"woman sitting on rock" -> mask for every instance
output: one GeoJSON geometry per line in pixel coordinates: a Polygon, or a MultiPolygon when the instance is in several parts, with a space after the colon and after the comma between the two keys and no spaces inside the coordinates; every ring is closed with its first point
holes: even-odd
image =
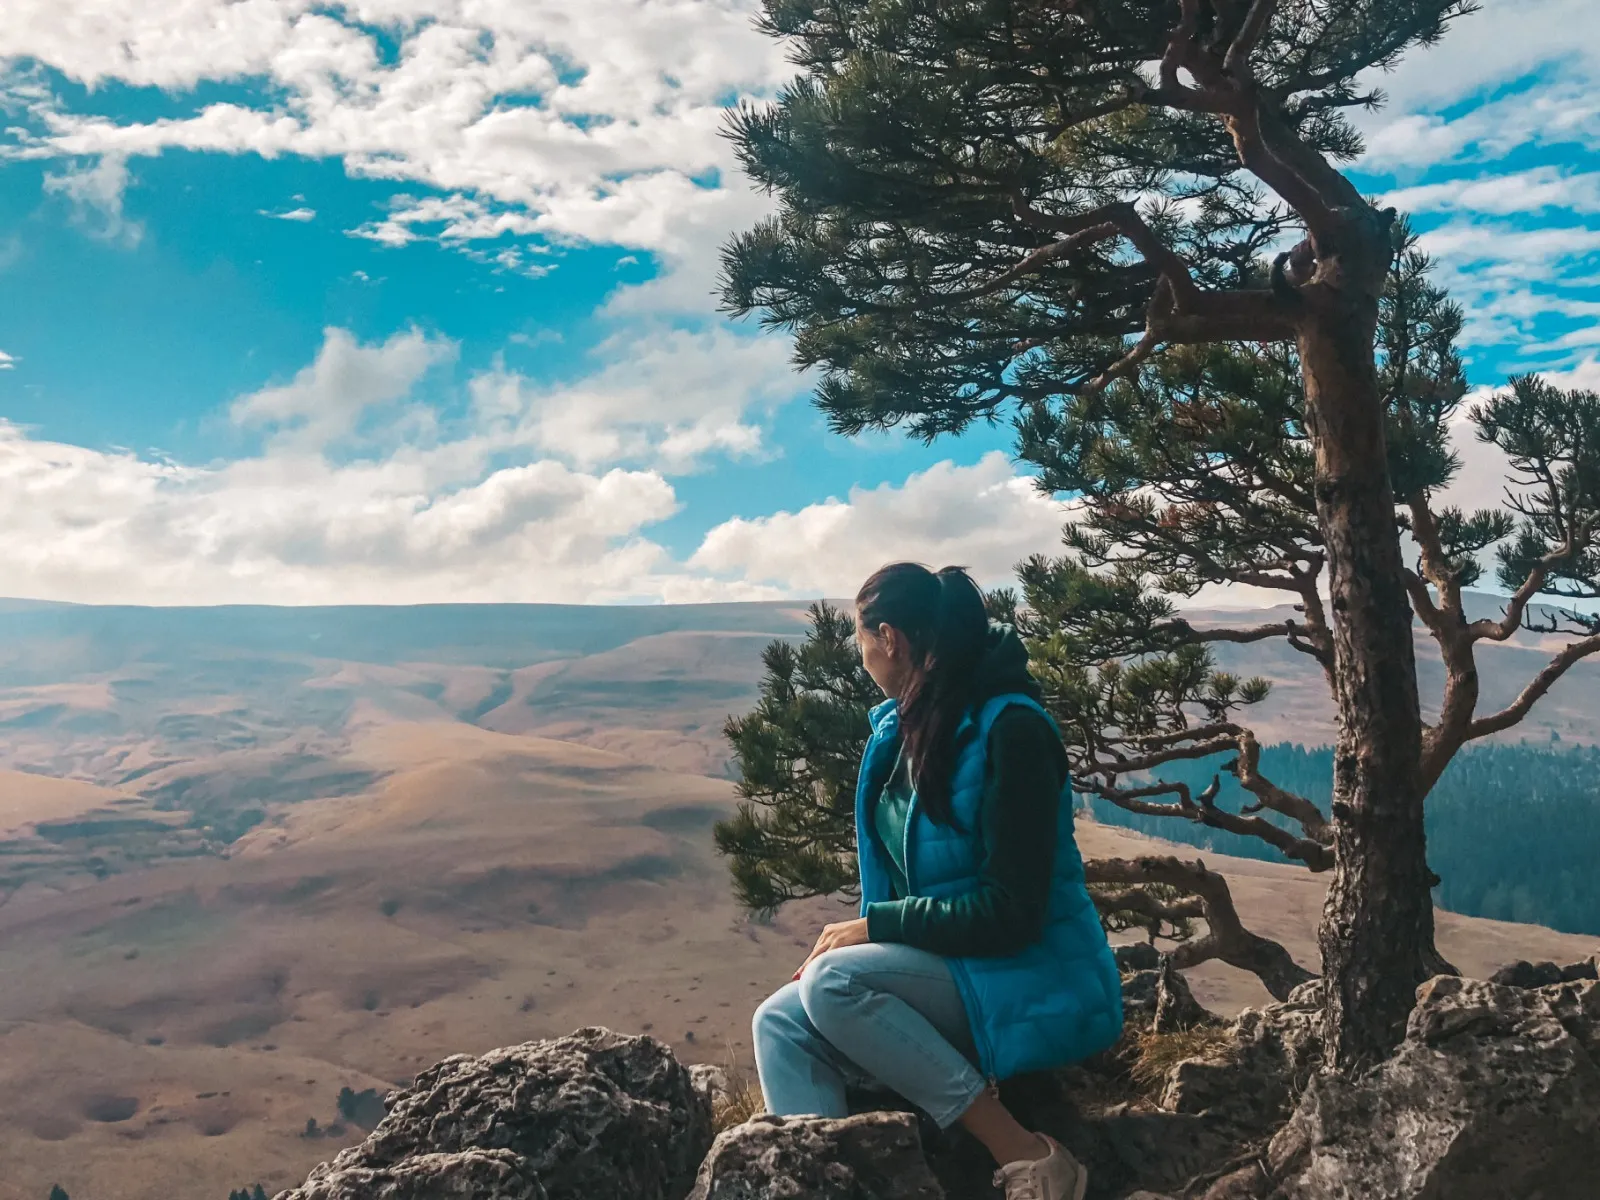
{"type": "Polygon", "coordinates": [[[795,978],[761,1005],[753,1021],[755,1054],[766,1107],[776,1115],[846,1116],[845,1086],[872,1082],[916,1104],[943,1128],[959,1122],[993,1153],[1007,1200],[1083,1200],[1087,1172],[1055,1139],[1026,1130],[999,1101],[996,1080],[1077,1062],[1114,1044],[1123,1025],[1119,974],[1087,889],[1073,831],[1066,757],[1057,729],[1041,706],[1024,647],[1013,629],[989,623],[980,590],[963,570],[896,563],[873,574],[857,595],[857,634],[865,668],[889,699],[874,709],[855,800],[861,918],[826,926],[795,978]]]}

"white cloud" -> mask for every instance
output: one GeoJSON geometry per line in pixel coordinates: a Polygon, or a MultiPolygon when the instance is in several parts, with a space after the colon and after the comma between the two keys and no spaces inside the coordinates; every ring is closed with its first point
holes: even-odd
{"type": "Polygon", "coordinates": [[[261,215],[276,219],[303,223],[313,221],[316,217],[316,211],[312,208],[301,206],[281,212],[273,212],[266,210],[259,210],[261,215]]]}
{"type": "Polygon", "coordinates": [[[692,469],[709,454],[748,456],[764,452],[761,428],[751,421],[796,396],[807,385],[789,368],[787,343],[781,338],[743,336],[720,324],[696,331],[633,325],[603,341],[593,352],[595,372],[573,383],[544,387],[504,368],[478,376],[471,385],[474,409],[506,439],[521,442],[584,467],[617,461],[648,462],[672,473],[692,469]]]}
{"type": "Polygon", "coordinates": [[[670,484],[655,472],[614,470],[589,475],[546,460],[461,478],[472,457],[404,452],[384,461],[335,465],[318,456],[277,452],[215,468],[191,467],[31,440],[15,427],[0,423],[0,554],[7,562],[6,593],[74,601],[162,604],[265,603],[396,603],[633,598],[657,589],[654,576],[670,564],[661,548],[640,535],[643,528],[673,513],[676,501],[670,484]]]}
{"type": "MultiPolygon", "coordinates": [[[[443,219],[451,242],[517,236],[626,245],[684,260],[689,247],[685,234],[727,215],[730,189],[708,181],[736,176],[736,162],[719,128],[732,98],[771,93],[790,73],[779,44],[755,30],[755,0],[589,0],[366,0],[351,8],[330,10],[306,0],[154,0],[133,6],[118,0],[16,0],[0,30],[0,60],[36,60],[91,88],[112,80],[181,93],[207,81],[251,84],[257,98],[210,104],[188,116],[125,122],[28,88],[32,125],[16,138],[13,154],[117,163],[169,149],[341,158],[352,175],[416,182],[439,190],[439,214],[403,209],[361,231],[394,245],[412,238],[417,224],[443,219]],[[381,53],[374,28],[398,42],[398,53],[381,53]]],[[[116,164],[96,185],[106,197],[126,167],[116,164]]]]}
{"type": "Polygon", "coordinates": [[[1383,196],[1380,202],[1408,213],[1462,212],[1499,216],[1537,213],[1552,209],[1588,214],[1600,212],[1600,172],[1570,173],[1551,166],[1503,175],[1487,175],[1468,180],[1456,180],[1400,189],[1383,196]]]}
{"type": "Polygon", "coordinates": [[[1591,142],[1600,131],[1592,85],[1600,73],[1600,10],[1589,0],[1488,0],[1479,12],[1454,22],[1438,46],[1412,52],[1393,73],[1371,72],[1363,82],[1383,90],[1389,103],[1377,112],[1354,114],[1369,143],[1363,166],[1414,171],[1470,151],[1482,153],[1532,141],[1551,142],[1578,140],[1591,142]]]}
{"type": "Polygon", "coordinates": [[[1479,12],[1454,22],[1438,46],[1415,52],[1392,73],[1372,72],[1367,84],[1381,87],[1389,98],[1391,112],[1445,108],[1525,77],[1554,64],[1575,71],[1600,69],[1600,16],[1591,0],[1487,0],[1479,12]]]}
{"type": "Polygon", "coordinates": [[[96,237],[134,247],[142,239],[143,229],[140,223],[125,218],[123,203],[129,176],[126,157],[108,153],[85,164],[67,168],[59,173],[46,174],[43,185],[46,192],[65,196],[73,206],[75,220],[96,237]]]}
{"type": "Polygon", "coordinates": [[[0,370],[7,370],[14,369],[17,361],[16,357],[4,351],[0,351],[0,370]]]}
{"type": "Polygon", "coordinates": [[[455,344],[443,339],[432,339],[416,328],[395,335],[382,345],[362,346],[346,331],[335,328],[325,331],[325,340],[314,362],[285,385],[266,388],[233,402],[230,417],[241,426],[273,426],[277,440],[318,448],[354,432],[368,411],[405,399],[428,370],[454,356],[455,344]]]}
{"type": "Polygon", "coordinates": [[[414,603],[444,601],[614,601],[754,598],[777,594],[771,587],[688,568],[647,535],[649,528],[679,510],[669,472],[692,469],[710,453],[758,453],[761,434],[744,416],[794,388],[778,340],[743,338],[724,328],[699,333],[655,327],[604,350],[592,375],[541,387],[502,369],[466,380],[467,411],[460,413],[453,378],[439,369],[455,355],[455,344],[412,328],[371,344],[333,327],[312,362],[289,379],[236,399],[224,411],[237,428],[262,431],[261,448],[245,457],[201,465],[42,441],[0,420],[0,550],[6,594],[86,602],[154,603],[414,603]]]}
{"type": "Polygon", "coordinates": [[[969,467],[947,461],[910,476],[903,484],[853,489],[846,500],[832,499],[791,512],[730,520],[710,531],[687,565],[724,577],[766,584],[795,595],[852,595],[870,573],[889,561],[908,559],[937,565],[966,565],[987,586],[1010,581],[1015,564],[1029,554],[1055,550],[1068,512],[1063,503],[1041,494],[1030,479],[1016,474],[1006,456],[995,451],[969,467]]]}

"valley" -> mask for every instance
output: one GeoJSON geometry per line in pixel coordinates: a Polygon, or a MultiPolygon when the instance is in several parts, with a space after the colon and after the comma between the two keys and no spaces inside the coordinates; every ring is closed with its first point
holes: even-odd
{"type": "MultiPolygon", "coordinates": [[[[0,1200],[41,1200],[57,1182],[77,1200],[217,1200],[260,1181],[270,1194],[360,1136],[371,1105],[340,1113],[339,1094],[380,1093],[440,1058],[597,1024],[656,1034],[687,1060],[747,1062],[749,1013],[803,958],[819,925],[844,910],[826,899],[793,906],[762,924],[735,907],[709,828],[735,804],[720,733],[724,718],[754,703],[766,641],[804,632],[804,609],[789,604],[640,609],[105,610],[11,603],[0,613],[0,1200]]],[[[1206,855],[1207,864],[1229,874],[1245,921],[1311,964],[1323,882],[1292,867],[1206,855]]],[[[1470,973],[1521,957],[1573,960],[1593,952],[1593,939],[1440,913],[1443,950],[1470,973]]],[[[1323,741],[1313,685],[1292,675],[1266,714],[1274,730],[1323,741]]],[[[1266,999],[1254,978],[1211,965],[1192,973],[1197,995],[1221,1012],[1266,999]]],[[[1593,682],[1576,672],[1545,710],[1570,740],[1600,740],[1586,713],[1593,682]]],[[[1131,855],[1167,849],[1139,835],[1083,821],[1079,836],[1086,856],[1131,855]]],[[[1496,652],[1534,657],[1537,646],[1496,652]]]]}

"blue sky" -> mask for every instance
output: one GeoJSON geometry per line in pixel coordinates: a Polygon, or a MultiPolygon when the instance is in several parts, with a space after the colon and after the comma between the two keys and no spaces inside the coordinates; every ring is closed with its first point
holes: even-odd
{"type": "MultiPolygon", "coordinates": [[[[743,186],[718,128],[729,101],[770,95],[788,73],[779,49],[754,32],[747,0],[379,0],[343,7],[284,0],[20,0],[0,34],[0,373],[0,594],[146,603],[713,599],[842,592],[889,554],[967,563],[996,579],[1021,555],[1051,545],[1062,511],[1015,474],[1004,429],[924,448],[890,436],[846,442],[823,429],[779,339],[721,320],[710,296],[718,244],[763,213],[766,202],[743,186]]],[[[1369,144],[1360,182],[1410,211],[1470,316],[1468,353],[1480,387],[1530,367],[1600,386],[1600,335],[1600,11],[1588,0],[1497,0],[1384,82],[1391,104],[1363,121],[1369,144]]],[[[1457,499],[1492,500],[1498,469],[1473,451],[1457,499]]]]}

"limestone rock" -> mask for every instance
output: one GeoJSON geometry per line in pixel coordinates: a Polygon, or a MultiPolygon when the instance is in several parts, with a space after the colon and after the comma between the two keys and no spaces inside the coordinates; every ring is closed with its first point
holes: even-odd
{"type": "Polygon", "coordinates": [[[665,1046],[653,1038],[624,1036],[602,1028],[585,1028],[563,1038],[499,1049],[479,1058],[458,1055],[421,1073],[410,1088],[389,1096],[387,1115],[367,1139],[313,1172],[306,1187],[338,1179],[340,1191],[305,1192],[299,1200],[398,1200],[411,1194],[392,1181],[432,1170],[437,1196],[502,1196],[494,1187],[477,1193],[448,1175],[452,1166],[482,1172],[513,1169],[530,1184],[507,1185],[506,1196],[562,1200],[626,1197],[630,1200],[682,1200],[711,1141],[711,1099],[665,1046]],[[478,1151],[507,1152],[510,1160],[473,1158],[478,1151]]]}
{"type": "Polygon", "coordinates": [[[701,1168],[690,1200],[944,1200],[945,1194],[923,1156],[916,1119],[909,1114],[876,1112],[841,1119],[757,1117],[719,1135],[701,1168]]]}
{"type": "Polygon", "coordinates": [[[725,1070],[719,1066],[708,1064],[694,1064],[687,1067],[693,1087],[704,1096],[713,1107],[730,1093],[730,1084],[725,1070]]]}
{"type": "Polygon", "coordinates": [[[1246,1131],[1265,1132],[1282,1121],[1321,1059],[1320,991],[1313,988],[1296,989],[1288,1001],[1258,1009],[1245,1009],[1233,1022],[1229,1052],[1220,1057],[1188,1060],[1175,1065],[1168,1074],[1160,1106],[1175,1113],[1215,1115],[1246,1131]]]}
{"type": "Polygon", "coordinates": [[[1600,977],[1595,957],[1563,967],[1551,962],[1532,963],[1525,961],[1517,961],[1498,970],[1491,977],[1490,982],[1500,985],[1527,989],[1536,988],[1600,977]]]}
{"type": "Polygon", "coordinates": [[[459,1154],[421,1154],[387,1167],[338,1166],[326,1164],[315,1169],[302,1187],[281,1194],[277,1200],[487,1200],[546,1200],[547,1193],[515,1154],[505,1150],[470,1150],[459,1154]]]}
{"type": "Polygon", "coordinates": [[[1160,982],[1160,973],[1158,969],[1137,970],[1121,978],[1125,1023],[1132,1027],[1148,1028],[1154,1017],[1160,982]]]}
{"type": "Polygon", "coordinates": [[[1290,1120],[1269,1144],[1268,1164],[1282,1200],[1495,1200],[1510,1196],[1556,1200],[1593,1194],[1591,1155],[1600,1133],[1600,1069],[1592,1050],[1600,1005],[1594,982],[1569,983],[1539,991],[1441,976],[1422,987],[1402,1045],[1392,1058],[1354,1081],[1334,1075],[1315,1076],[1290,1120]]]}
{"type": "Polygon", "coordinates": [[[1162,1033],[1183,1031],[1202,1026],[1220,1024],[1220,1020],[1201,1005],[1194,996],[1185,977],[1172,963],[1170,958],[1163,958],[1157,970],[1157,980],[1151,1028],[1153,1032],[1162,1033]]]}

